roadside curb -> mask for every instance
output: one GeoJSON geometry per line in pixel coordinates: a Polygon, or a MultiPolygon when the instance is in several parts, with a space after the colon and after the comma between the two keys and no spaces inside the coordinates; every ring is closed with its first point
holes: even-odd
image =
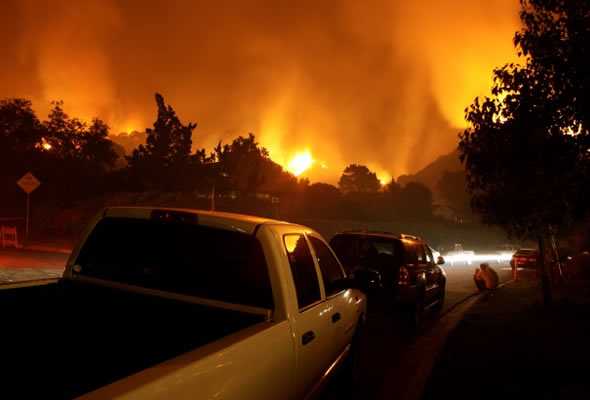
{"type": "MultiPolygon", "coordinates": [[[[398,364],[387,373],[385,383],[378,398],[383,399],[415,400],[420,400],[432,371],[446,343],[448,337],[462,319],[466,312],[478,302],[488,296],[488,292],[475,292],[452,306],[441,315],[436,325],[428,334],[418,337],[412,345],[401,356],[398,364]],[[399,368],[403,368],[404,373],[398,373],[399,368]]],[[[498,285],[499,289],[514,281],[510,280],[498,285]]]]}

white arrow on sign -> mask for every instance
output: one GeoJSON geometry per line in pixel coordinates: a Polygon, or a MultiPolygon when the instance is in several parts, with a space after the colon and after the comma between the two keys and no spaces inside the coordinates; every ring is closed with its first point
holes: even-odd
{"type": "Polygon", "coordinates": [[[25,192],[29,194],[39,187],[41,183],[31,172],[28,172],[21,178],[17,181],[17,185],[25,192]]]}

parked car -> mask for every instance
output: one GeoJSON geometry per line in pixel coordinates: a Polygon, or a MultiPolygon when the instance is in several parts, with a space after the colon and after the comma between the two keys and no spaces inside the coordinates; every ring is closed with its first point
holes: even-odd
{"type": "Polygon", "coordinates": [[[71,398],[82,396],[86,399],[300,399],[318,391],[326,380],[342,365],[352,372],[366,310],[366,298],[360,291],[349,287],[350,281],[329,246],[318,233],[306,227],[272,220],[233,214],[190,210],[142,208],[108,208],[95,220],[69,259],[62,279],[41,284],[0,289],[3,347],[1,361],[4,365],[1,392],[3,398],[71,398]]]}
{"type": "Polygon", "coordinates": [[[436,261],[429,247],[422,239],[410,235],[375,232],[355,231],[339,233],[331,239],[330,244],[340,259],[347,271],[355,276],[365,291],[374,297],[384,299],[390,299],[395,307],[410,312],[414,323],[419,324],[425,309],[431,307],[441,309],[444,303],[446,283],[446,272],[439,266],[445,262],[441,256],[436,261]]]}
{"type": "Polygon", "coordinates": [[[535,249],[525,248],[521,248],[514,253],[511,259],[510,264],[512,268],[519,268],[536,269],[537,265],[538,251],[535,249]]]}

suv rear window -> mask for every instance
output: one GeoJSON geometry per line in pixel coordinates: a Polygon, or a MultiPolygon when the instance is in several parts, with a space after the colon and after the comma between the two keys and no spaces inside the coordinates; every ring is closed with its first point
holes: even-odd
{"type": "Polygon", "coordinates": [[[81,275],[139,286],[240,304],[273,309],[272,291],[266,262],[260,242],[252,235],[191,224],[127,218],[105,218],[99,222],[84,245],[76,262],[81,266],[81,275]]]}
{"type": "Polygon", "coordinates": [[[336,235],[330,241],[330,245],[348,273],[352,272],[352,269],[359,264],[359,247],[358,245],[359,239],[349,235],[336,235]]]}
{"type": "Polygon", "coordinates": [[[366,266],[387,268],[399,264],[402,258],[403,252],[401,243],[398,239],[365,235],[351,235],[341,234],[332,238],[330,245],[342,263],[349,273],[356,268],[366,266]]]}

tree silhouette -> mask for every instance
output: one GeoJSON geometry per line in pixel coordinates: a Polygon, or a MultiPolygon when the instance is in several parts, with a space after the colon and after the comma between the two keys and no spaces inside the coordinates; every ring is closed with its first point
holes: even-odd
{"type": "Polygon", "coordinates": [[[343,194],[354,193],[377,193],[381,187],[381,185],[375,173],[369,170],[366,166],[357,164],[350,164],[345,169],[339,180],[338,185],[343,194]]]}
{"type": "Polygon", "coordinates": [[[470,197],[467,191],[467,185],[465,171],[444,171],[440,179],[437,184],[437,188],[449,207],[457,214],[460,216],[466,216],[471,214],[470,201],[470,197]]]}
{"type": "Polygon", "coordinates": [[[15,98],[17,99],[6,99],[0,101],[0,173],[4,176],[8,175],[12,178],[16,175],[26,172],[26,168],[25,163],[33,160],[39,152],[39,146],[41,143],[43,135],[43,130],[40,122],[32,109],[30,100],[15,98]]]}
{"type": "Polygon", "coordinates": [[[158,110],[157,118],[152,128],[146,129],[146,144],[138,146],[128,158],[129,168],[136,173],[137,177],[145,182],[147,186],[155,189],[168,190],[178,189],[182,187],[193,160],[191,156],[192,138],[192,133],[197,124],[189,122],[187,126],[182,124],[173,108],[166,104],[162,95],[156,92],[155,97],[158,110]]]}
{"type": "Polygon", "coordinates": [[[468,188],[472,196],[472,207],[482,215],[485,222],[502,226],[513,236],[521,238],[535,238],[539,243],[544,298],[547,303],[551,302],[550,275],[545,261],[548,239],[587,209],[588,157],[588,133],[590,118],[588,103],[590,79],[587,56],[590,50],[590,4],[585,1],[545,0],[523,0],[521,16],[524,28],[514,36],[518,53],[526,56],[524,65],[508,64],[494,72],[493,98],[476,99],[466,112],[470,127],[461,135],[459,147],[461,160],[466,167],[468,188]]]}
{"type": "Polygon", "coordinates": [[[554,103],[557,118],[563,125],[587,135],[590,127],[590,81],[589,77],[590,65],[590,3],[586,0],[521,0],[522,8],[521,19],[525,28],[516,33],[514,41],[520,55],[527,57],[527,62],[523,70],[516,68],[508,70],[512,72],[526,71],[530,74],[535,73],[535,77],[542,79],[551,90],[546,99],[546,103],[554,103]]]}
{"type": "Polygon", "coordinates": [[[41,140],[42,132],[40,123],[33,110],[29,100],[16,98],[17,99],[6,99],[0,101],[0,140],[1,148],[19,152],[29,152],[34,150],[36,146],[41,140]]]}
{"type": "Polygon", "coordinates": [[[340,201],[342,196],[338,188],[332,185],[325,183],[315,183],[305,188],[304,197],[304,215],[308,216],[324,218],[331,217],[335,217],[339,216],[340,201]]]}
{"type": "Polygon", "coordinates": [[[113,144],[108,137],[109,127],[105,122],[97,118],[93,119],[90,125],[76,118],[70,118],[63,109],[63,101],[54,101],[48,120],[43,122],[43,141],[50,146],[45,150],[54,158],[63,162],[69,163],[72,169],[79,169],[96,175],[104,173],[113,167],[117,157],[113,144]]]}
{"type": "Polygon", "coordinates": [[[398,200],[395,202],[397,210],[403,218],[407,218],[408,217],[418,219],[428,219],[432,217],[433,199],[432,192],[423,184],[416,182],[409,182],[400,190],[398,200]]]}
{"type": "Polygon", "coordinates": [[[265,148],[260,146],[252,132],[246,137],[239,136],[230,144],[223,144],[219,142],[214,151],[215,159],[219,162],[222,173],[228,176],[231,187],[235,190],[252,193],[256,192],[257,188],[264,182],[263,172],[266,162],[270,161],[268,152],[265,148]]]}

